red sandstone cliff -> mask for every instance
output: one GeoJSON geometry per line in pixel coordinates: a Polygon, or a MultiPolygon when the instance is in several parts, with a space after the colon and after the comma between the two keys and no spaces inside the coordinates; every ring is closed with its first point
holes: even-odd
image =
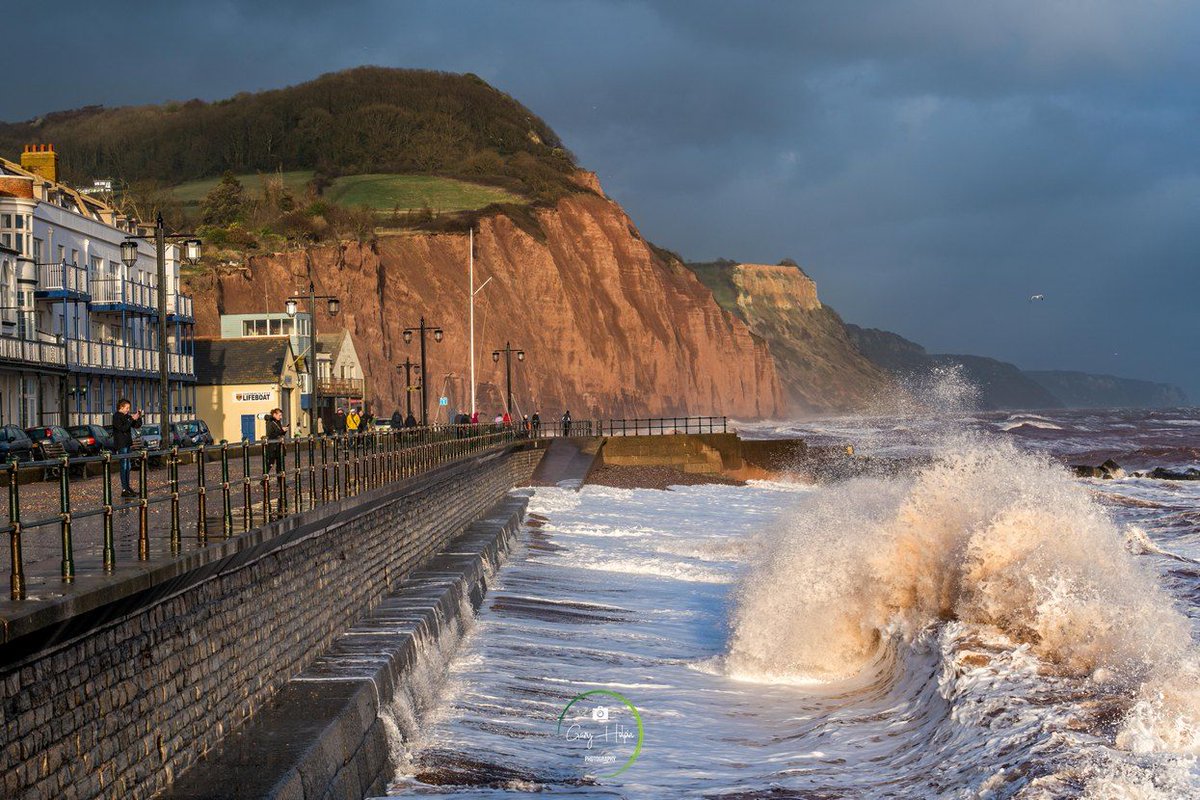
{"type": "MultiPolygon", "coordinates": [[[[504,215],[483,219],[476,234],[476,285],[493,278],[476,301],[476,369],[481,412],[495,414],[502,406],[503,361],[494,365],[490,353],[508,341],[527,352],[525,363],[513,362],[515,400],[518,412],[553,415],[568,407],[576,418],[700,414],[723,414],[744,418],[776,416],[785,411],[784,395],[771,355],[740,318],[719,307],[709,290],[681,263],[664,261],[648,246],[620,206],[598,194],[578,194],[536,213],[546,238],[532,236],[504,215]]],[[[381,237],[377,242],[253,257],[241,272],[192,278],[199,335],[218,335],[218,314],[284,309],[284,297],[307,286],[310,262],[318,292],[340,296],[343,310],[335,321],[320,313],[319,329],[349,328],[368,377],[368,397],[379,412],[388,413],[403,402],[403,378],[394,368],[407,355],[418,358],[417,341],[405,346],[401,332],[423,316],[445,330],[445,341],[429,346],[431,414],[438,394],[449,393],[455,406],[468,405],[467,236],[452,234],[415,234],[381,237]]]]}

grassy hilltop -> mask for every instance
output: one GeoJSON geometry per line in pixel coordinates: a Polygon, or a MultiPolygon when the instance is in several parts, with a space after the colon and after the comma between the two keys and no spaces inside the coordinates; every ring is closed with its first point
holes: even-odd
{"type": "Polygon", "coordinates": [[[236,179],[244,194],[242,212],[224,213],[217,227],[239,226],[254,235],[319,238],[331,224],[339,235],[374,224],[389,227],[446,227],[467,212],[502,210],[520,216],[522,207],[550,203],[581,188],[571,180],[576,167],[574,158],[547,124],[514,99],[475,76],[362,66],[282,89],[248,93],[213,102],[199,100],[123,108],[92,107],[52,113],[24,122],[0,123],[0,151],[14,158],[27,142],[52,142],[60,154],[60,173],[66,181],[86,186],[95,178],[112,178],[131,211],[142,218],[163,209],[180,224],[198,224],[209,193],[228,175],[236,179]]]}

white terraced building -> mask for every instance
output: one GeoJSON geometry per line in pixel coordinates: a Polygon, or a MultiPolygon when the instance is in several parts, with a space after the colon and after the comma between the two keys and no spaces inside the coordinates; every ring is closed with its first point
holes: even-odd
{"type": "MultiPolygon", "coordinates": [[[[25,427],[50,424],[108,423],[117,400],[123,396],[147,412],[148,422],[159,419],[159,376],[157,269],[153,241],[140,241],[136,263],[126,267],[121,256],[121,243],[130,235],[148,233],[107,203],[57,181],[57,155],[49,144],[26,146],[19,164],[0,158],[0,424],[25,427]]],[[[172,418],[187,418],[195,415],[195,379],[193,363],[194,320],[191,297],[179,292],[180,248],[167,245],[167,319],[172,418]]]]}

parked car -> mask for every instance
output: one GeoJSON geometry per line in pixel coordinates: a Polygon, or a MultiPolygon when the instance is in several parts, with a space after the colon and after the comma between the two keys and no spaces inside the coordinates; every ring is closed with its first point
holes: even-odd
{"type": "Polygon", "coordinates": [[[19,462],[33,460],[34,445],[32,440],[20,427],[13,425],[0,426],[0,461],[6,463],[14,458],[19,462]]]}
{"type": "MultiPolygon", "coordinates": [[[[132,432],[132,450],[136,450],[147,449],[146,444],[142,437],[141,429],[135,428],[132,432]]],[[[109,440],[114,442],[114,431],[112,425],[105,425],[103,429],[109,440]]],[[[115,451],[115,443],[114,445],[114,453],[115,451]]]]}
{"type": "Polygon", "coordinates": [[[61,444],[67,457],[75,457],[85,455],[83,445],[65,429],[60,426],[52,425],[29,427],[25,431],[34,444],[35,457],[39,459],[47,458],[46,447],[49,443],[61,444]]]}
{"type": "Polygon", "coordinates": [[[91,424],[85,425],[76,425],[68,428],[69,433],[77,439],[83,447],[85,455],[98,455],[103,452],[107,451],[111,452],[115,449],[112,434],[103,426],[91,424]]]}
{"type": "Polygon", "coordinates": [[[205,422],[199,419],[191,419],[173,423],[173,427],[181,446],[197,446],[201,444],[211,445],[215,442],[210,430],[205,422]]]}

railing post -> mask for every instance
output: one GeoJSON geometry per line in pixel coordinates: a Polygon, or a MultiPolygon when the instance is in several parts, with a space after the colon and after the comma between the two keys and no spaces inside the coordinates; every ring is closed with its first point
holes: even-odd
{"type": "Polygon", "coordinates": [[[167,467],[168,471],[169,490],[171,494],[171,503],[170,544],[172,553],[178,553],[181,549],[180,501],[179,480],[179,467],[178,446],[176,445],[171,448],[167,467]]]}
{"type": "Polygon", "coordinates": [[[73,581],[75,573],[74,569],[69,475],[69,459],[65,455],[60,458],[59,490],[60,496],[60,521],[62,552],[62,561],[61,568],[63,581],[68,582],[73,581]]]}
{"type": "Polygon", "coordinates": [[[301,513],[303,510],[303,489],[301,451],[301,443],[299,439],[293,438],[293,458],[294,468],[293,472],[294,490],[294,509],[295,513],[301,513]]]}
{"type": "Polygon", "coordinates": [[[23,565],[20,512],[18,467],[16,459],[12,458],[9,462],[8,469],[9,485],[10,547],[11,566],[10,579],[10,596],[12,600],[25,600],[26,594],[23,565]]]}
{"type": "Polygon", "coordinates": [[[252,491],[251,472],[249,448],[249,443],[248,439],[242,439],[243,488],[243,517],[244,531],[249,531],[253,526],[253,514],[252,491]]]}
{"type": "Polygon", "coordinates": [[[103,455],[102,468],[103,477],[102,494],[102,500],[104,509],[103,518],[103,542],[102,547],[103,568],[106,573],[111,573],[115,566],[115,552],[113,526],[113,501],[111,479],[111,453],[106,451],[103,455]]]}
{"type": "Polygon", "coordinates": [[[222,494],[223,506],[223,536],[228,539],[233,533],[233,525],[229,457],[227,440],[221,439],[221,452],[222,494]]]}
{"type": "Polygon", "coordinates": [[[340,478],[341,450],[343,446],[341,438],[335,434],[333,439],[332,484],[332,489],[333,499],[336,501],[341,498],[341,482],[340,478]]]}
{"type": "Polygon", "coordinates": [[[269,524],[271,519],[270,510],[270,480],[268,472],[267,449],[267,441],[265,435],[261,440],[261,457],[262,473],[261,477],[262,489],[262,512],[264,525],[269,524]]]}
{"type": "Polygon", "coordinates": [[[315,446],[315,441],[312,434],[307,437],[308,453],[309,493],[309,503],[310,509],[315,509],[317,505],[317,490],[315,456],[316,455],[315,446]]]}
{"type": "Polygon", "coordinates": [[[278,440],[278,457],[276,461],[277,478],[279,499],[278,500],[278,510],[280,518],[288,516],[287,472],[286,468],[287,454],[284,436],[278,440]]]}
{"type": "Polygon", "coordinates": [[[138,557],[139,561],[149,561],[150,553],[148,515],[148,456],[147,451],[143,449],[140,453],[139,470],[139,526],[138,557]]]}
{"type": "Polygon", "coordinates": [[[322,486],[321,495],[321,500],[322,504],[328,504],[330,497],[328,455],[328,438],[323,436],[320,442],[321,466],[322,477],[321,482],[322,486]]]}
{"type": "Polygon", "coordinates": [[[197,466],[197,541],[202,545],[206,544],[208,536],[207,521],[206,474],[206,446],[202,443],[195,455],[197,466]]]}

